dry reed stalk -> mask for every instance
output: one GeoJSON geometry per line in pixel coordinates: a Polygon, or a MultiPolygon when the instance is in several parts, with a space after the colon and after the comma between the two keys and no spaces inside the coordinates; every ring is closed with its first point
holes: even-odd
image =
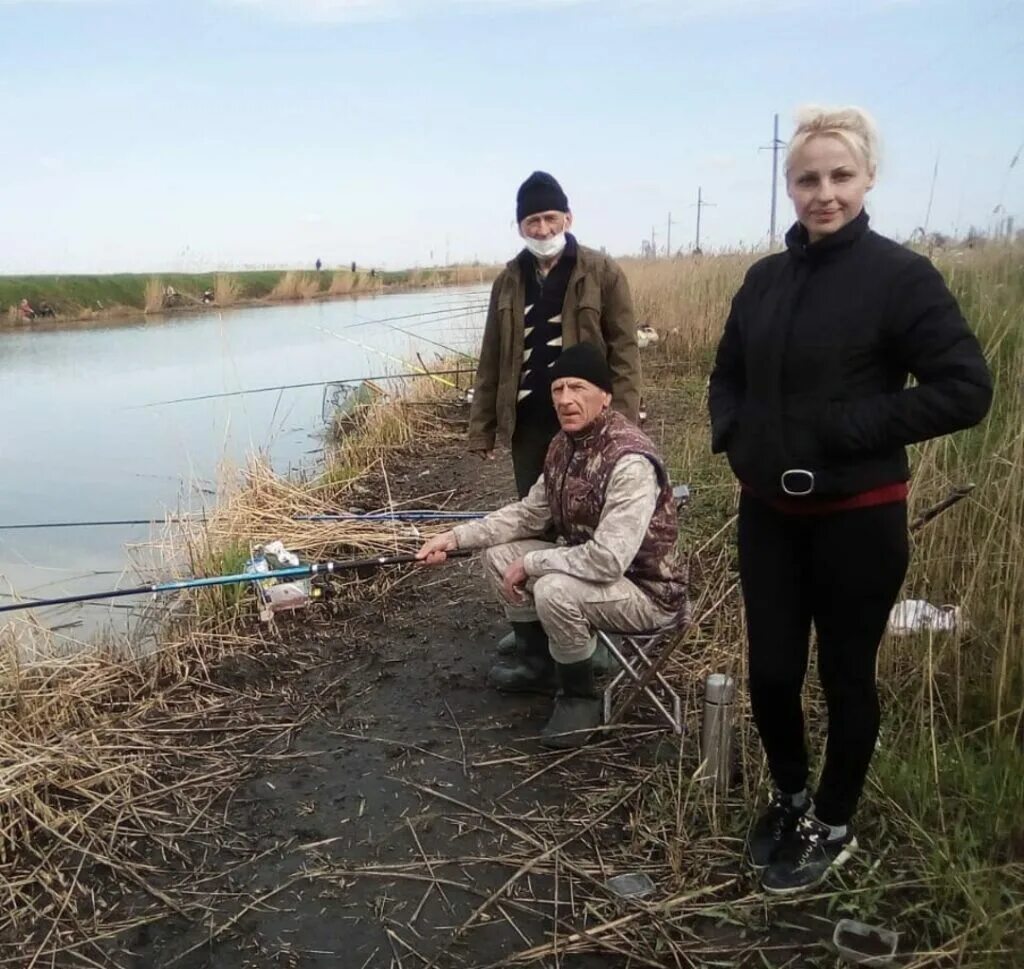
{"type": "Polygon", "coordinates": [[[144,310],[145,314],[162,312],[164,303],[164,287],[162,281],[158,278],[153,277],[146,281],[144,299],[144,310]]]}
{"type": "Polygon", "coordinates": [[[344,270],[334,271],[332,275],[330,286],[328,291],[330,295],[335,296],[347,295],[357,290],[360,284],[360,274],[344,270]]]}
{"type": "Polygon", "coordinates": [[[238,279],[228,274],[219,273],[214,276],[214,301],[217,306],[225,307],[235,304],[242,296],[242,287],[238,279]]]}
{"type": "Polygon", "coordinates": [[[0,910],[0,953],[15,942],[26,963],[50,959],[55,951],[80,944],[83,925],[99,936],[110,931],[113,905],[120,893],[114,887],[129,883],[149,894],[162,912],[169,909],[188,919],[204,917],[209,909],[198,899],[157,888],[145,845],[156,842],[171,854],[180,854],[179,840],[214,836],[219,826],[211,807],[247,768],[239,756],[255,732],[274,737],[282,727],[242,714],[234,692],[212,684],[203,673],[222,657],[254,648],[253,636],[208,628],[200,638],[190,633],[145,659],[94,651],[21,663],[7,626],[4,634],[0,686],[0,881],[16,896],[0,910]],[[90,887],[105,879],[109,909],[98,909],[90,887]]]}
{"type": "Polygon", "coordinates": [[[312,298],[319,293],[319,282],[318,277],[292,271],[287,271],[273,288],[268,297],[275,300],[303,300],[312,298]]]}
{"type": "MultiPolygon", "coordinates": [[[[271,739],[302,724],[265,722],[254,711],[242,717],[236,692],[210,682],[211,673],[225,657],[261,648],[264,633],[236,623],[237,611],[211,610],[204,595],[183,596],[161,647],[145,657],[97,646],[66,655],[45,631],[28,620],[0,629],[0,879],[9,897],[0,914],[0,963],[8,941],[38,964],[83,944],[83,925],[97,938],[113,932],[111,918],[81,886],[103,875],[126,896],[141,888],[157,906],[191,920],[207,918],[210,910],[193,892],[158,889],[143,846],[158,843],[166,853],[186,859],[185,844],[215,836],[220,826],[214,804],[252,762],[246,752],[257,734],[271,739]]],[[[205,523],[168,528],[158,550],[167,565],[210,565],[233,547],[276,538],[310,558],[417,547],[421,539],[405,526],[363,522],[307,523],[294,521],[297,515],[336,511],[345,498],[344,486],[320,474],[289,481],[255,460],[205,523]]],[[[426,409],[380,403],[369,407],[337,449],[356,481],[389,448],[408,445],[415,432],[429,433],[434,426],[426,409]]],[[[438,386],[429,380],[413,390],[427,399],[439,398],[438,386]]]]}

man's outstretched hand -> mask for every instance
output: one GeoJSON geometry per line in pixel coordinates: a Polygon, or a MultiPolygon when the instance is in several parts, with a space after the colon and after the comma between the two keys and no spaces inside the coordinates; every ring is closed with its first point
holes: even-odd
{"type": "Polygon", "coordinates": [[[431,538],[424,544],[416,554],[417,561],[428,566],[440,565],[447,560],[447,553],[459,549],[453,531],[449,530],[431,538]]]}

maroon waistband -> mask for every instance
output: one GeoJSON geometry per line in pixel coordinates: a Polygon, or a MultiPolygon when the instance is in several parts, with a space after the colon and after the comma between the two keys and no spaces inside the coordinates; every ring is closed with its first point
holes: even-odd
{"type": "Polygon", "coordinates": [[[804,515],[827,514],[842,511],[872,507],[906,500],[908,496],[908,484],[904,481],[884,485],[857,494],[840,497],[824,497],[811,495],[804,497],[775,497],[767,498],[759,494],[741,482],[742,489],[779,512],[787,514],[804,515]]]}

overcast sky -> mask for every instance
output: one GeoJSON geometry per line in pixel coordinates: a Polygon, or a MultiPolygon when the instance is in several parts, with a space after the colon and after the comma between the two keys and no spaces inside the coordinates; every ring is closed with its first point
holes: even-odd
{"type": "MultiPolygon", "coordinates": [[[[538,167],[556,175],[568,193],[580,241],[620,254],[637,252],[653,226],[660,249],[672,211],[672,249],[693,247],[698,186],[713,205],[703,211],[702,244],[707,248],[762,245],[768,233],[770,192],[772,115],[780,113],[782,138],[789,137],[794,109],[804,103],[861,104],[877,116],[883,140],[883,168],[869,204],[875,228],[902,239],[923,222],[945,233],[992,225],[1005,211],[1024,227],[1024,161],[1011,165],[1024,143],[1024,2],[1012,0],[304,0],[0,0],[0,272],[149,271],[349,263],[394,267],[470,259],[505,260],[515,253],[514,194],[520,181],[538,167]],[[936,160],[939,171],[929,217],[929,199],[936,160]]],[[[780,189],[779,225],[788,225],[792,211],[780,189]]]]}

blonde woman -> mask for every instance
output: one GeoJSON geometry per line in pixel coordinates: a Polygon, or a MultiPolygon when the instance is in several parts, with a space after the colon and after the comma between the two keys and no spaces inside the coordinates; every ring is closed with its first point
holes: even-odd
{"type": "Polygon", "coordinates": [[[864,205],[877,173],[877,136],[871,119],[858,108],[802,110],[787,153],[786,182],[797,220],[786,235],[786,250],[755,263],[734,299],[711,375],[710,406],[713,451],[725,451],[742,488],[738,533],[740,570],[748,629],[749,685],[754,716],[775,788],[773,798],[751,827],[746,850],[767,891],[784,894],[816,886],[858,846],[851,825],[878,734],[879,704],[875,680],[877,648],[907,568],[907,445],[971,426],[983,418],[991,402],[991,379],[980,348],[940,275],[926,258],[872,231],[864,205]],[[819,671],[828,709],[828,732],[820,781],[811,795],[801,693],[807,666],[812,623],[816,633],[819,671]]]}

